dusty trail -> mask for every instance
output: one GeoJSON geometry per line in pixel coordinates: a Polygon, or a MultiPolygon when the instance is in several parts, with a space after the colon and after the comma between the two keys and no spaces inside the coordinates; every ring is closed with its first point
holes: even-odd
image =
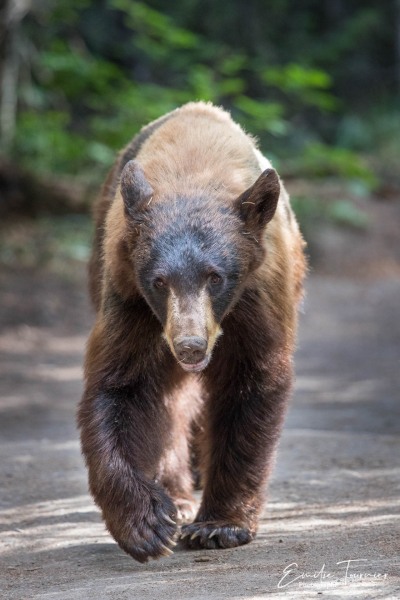
{"type": "Polygon", "coordinates": [[[399,518],[400,457],[400,359],[399,278],[364,281],[313,276],[309,279],[297,358],[297,386],[283,436],[258,538],[249,546],[231,550],[190,552],[178,549],[172,557],[140,566],[122,553],[106,532],[87,491],[86,474],[80,455],[73,413],[82,388],[81,368],[84,345],[91,318],[85,301],[83,281],[56,283],[48,276],[33,280],[30,274],[0,274],[0,299],[3,309],[0,319],[0,421],[1,597],[10,600],[144,599],[245,599],[282,596],[289,598],[400,598],[399,518]],[[28,297],[30,305],[19,312],[19,303],[28,297]]]}

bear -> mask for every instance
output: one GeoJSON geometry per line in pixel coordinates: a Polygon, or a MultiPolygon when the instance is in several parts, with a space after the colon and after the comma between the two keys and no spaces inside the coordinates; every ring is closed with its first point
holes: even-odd
{"type": "Polygon", "coordinates": [[[118,157],[104,185],[95,208],[96,232],[89,267],[89,286],[97,317],[87,345],[85,364],[85,387],[78,413],[82,450],[88,470],[90,490],[108,529],[121,548],[140,563],[171,554],[177,542],[189,549],[230,548],[249,543],[255,537],[265,492],[292,387],[298,306],[302,293],[305,270],[304,243],[284,187],[276,171],[258,149],[257,142],[235,123],[227,111],[208,103],[190,102],[144,127],[118,157]],[[203,498],[197,511],[193,493],[195,469],[199,469],[203,498]]]}

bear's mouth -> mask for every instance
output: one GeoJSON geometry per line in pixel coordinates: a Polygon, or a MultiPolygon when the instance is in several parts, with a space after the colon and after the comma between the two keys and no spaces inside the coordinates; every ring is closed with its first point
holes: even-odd
{"type": "Polygon", "coordinates": [[[211,355],[211,354],[205,356],[202,360],[196,363],[185,363],[181,361],[178,361],[180,365],[185,371],[190,372],[199,372],[205,369],[208,365],[210,361],[211,355]]]}

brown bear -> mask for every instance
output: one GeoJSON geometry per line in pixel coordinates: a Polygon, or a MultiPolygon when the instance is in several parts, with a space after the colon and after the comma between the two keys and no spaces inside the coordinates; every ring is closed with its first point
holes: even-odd
{"type": "Polygon", "coordinates": [[[271,466],[292,384],[292,355],[296,336],[297,310],[305,267],[301,236],[285,190],[277,174],[249,136],[220,108],[200,102],[187,104],[143,128],[118,159],[105,184],[96,208],[96,235],[90,267],[90,290],[98,316],[88,343],[85,370],[86,384],[78,415],[83,453],[88,467],[90,489],[102,513],[107,527],[122,549],[141,562],[170,553],[179,536],[188,548],[231,548],[253,540],[264,499],[264,488],[271,466]],[[191,455],[196,452],[204,495],[195,515],[191,455]]]}

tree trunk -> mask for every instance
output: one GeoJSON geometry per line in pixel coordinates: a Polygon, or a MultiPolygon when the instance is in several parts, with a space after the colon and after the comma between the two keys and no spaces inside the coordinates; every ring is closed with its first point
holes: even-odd
{"type": "Polygon", "coordinates": [[[14,137],[16,124],[18,79],[19,71],[18,32],[19,26],[22,20],[29,10],[31,4],[31,0],[0,0],[0,143],[2,151],[7,151],[12,143],[14,137]]]}

